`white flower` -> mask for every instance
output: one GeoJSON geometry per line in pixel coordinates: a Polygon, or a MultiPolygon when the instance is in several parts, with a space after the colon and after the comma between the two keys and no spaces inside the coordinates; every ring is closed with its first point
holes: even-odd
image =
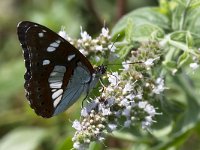
{"type": "Polygon", "coordinates": [[[95,61],[98,62],[101,60],[99,56],[95,56],[95,61]]]}
{"type": "Polygon", "coordinates": [[[124,123],[124,127],[130,127],[131,123],[131,120],[126,120],[124,123]]]}
{"type": "Polygon", "coordinates": [[[109,45],[108,44],[108,48],[109,48],[111,52],[115,52],[116,48],[114,44],[113,43],[109,45]]]}
{"type": "Polygon", "coordinates": [[[117,125],[115,124],[108,124],[108,126],[112,132],[113,131],[117,128],[117,125]]]}
{"type": "Polygon", "coordinates": [[[84,49],[82,48],[78,50],[84,55],[87,56],[88,54],[88,52],[84,49]]]}
{"type": "Polygon", "coordinates": [[[73,123],[72,127],[76,129],[77,131],[81,131],[82,128],[81,123],[77,120],[76,119],[73,123]]]}
{"type": "Polygon", "coordinates": [[[131,106],[128,106],[127,108],[123,110],[122,115],[127,116],[125,117],[129,117],[131,112],[131,106]]]}
{"type": "Polygon", "coordinates": [[[63,27],[61,27],[61,29],[58,33],[60,36],[69,41],[72,39],[69,37],[65,31],[65,28],[63,27]]]}
{"type": "Polygon", "coordinates": [[[126,96],[127,99],[132,100],[136,97],[135,96],[134,94],[130,94],[126,96]]]}
{"type": "Polygon", "coordinates": [[[137,94],[135,97],[139,99],[142,99],[142,94],[137,94]]]}
{"type": "Polygon", "coordinates": [[[195,63],[190,63],[190,68],[193,68],[191,69],[196,70],[199,66],[199,64],[195,63]]]}
{"type": "Polygon", "coordinates": [[[154,61],[154,59],[150,58],[151,59],[148,59],[143,63],[147,66],[152,66],[154,61]]]}
{"type": "Polygon", "coordinates": [[[142,127],[143,129],[147,129],[151,126],[151,122],[146,121],[142,121],[142,127]]]}
{"type": "Polygon", "coordinates": [[[80,149],[80,143],[79,142],[75,142],[73,145],[74,148],[76,149],[80,149]]]}
{"type": "Polygon", "coordinates": [[[96,45],[95,47],[96,51],[102,51],[103,49],[102,45],[96,45]]]}
{"type": "Polygon", "coordinates": [[[148,103],[145,101],[141,101],[138,103],[138,107],[142,109],[145,108],[148,103]]]}
{"type": "Polygon", "coordinates": [[[132,90],[132,86],[129,82],[127,83],[126,84],[123,90],[123,94],[127,94],[126,93],[131,91],[132,90]]]}
{"type": "Polygon", "coordinates": [[[147,67],[149,67],[155,64],[153,62],[157,59],[159,59],[159,57],[157,58],[153,58],[155,59],[151,58],[147,59],[144,63],[147,67]]]}
{"type": "Polygon", "coordinates": [[[156,79],[156,85],[152,91],[152,92],[156,94],[160,94],[162,92],[166,89],[164,86],[164,80],[160,77],[156,79]]]}
{"type": "Polygon", "coordinates": [[[155,116],[156,112],[154,107],[152,105],[148,104],[147,104],[144,109],[144,111],[145,111],[151,116],[155,116]]]}
{"type": "Polygon", "coordinates": [[[117,85],[119,82],[120,76],[119,78],[118,72],[113,72],[112,75],[110,75],[108,79],[111,84],[109,85],[113,86],[117,86],[117,85]]]}
{"type": "Polygon", "coordinates": [[[99,141],[104,141],[106,139],[104,137],[100,136],[98,138],[99,141]]]}
{"type": "Polygon", "coordinates": [[[83,33],[82,28],[81,26],[81,36],[83,41],[91,40],[92,39],[90,35],[85,31],[83,33]]]}
{"type": "Polygon", "coordinates": [[[115,102],[115,101],[114,97],[112,97],[107,100],[108,104],[106,105],[112,106],[115,102]]]}
{"type": "Polygon", "coordinates": [[[109,29],[104,27],[102,29],[102,35],[105,37],[109,37],[109,29]]]}
{"type": "MultiPolygon", "coordinates": [[[[111,92],[115,91],[114,90],[114,88],[110,86],[108,86],[107,88],[106,86],[106,91],[111,92]]],[[[113,83],[112,86],[114,86],[113,83]]],[[[115,85],[116,85],[116,84],[115,83],[115,85]]]]}
{"type": "Polygon", "coordinates": [[[127,71],[129,69],[130,65],[130,63],[129,65],[130,61],[126,61],[122,62],[122,65],[125,71],[127,71]]]}
{"type": "Polygon", "coordinates": [[[81,111],[81,116],[85,117],[89,115],[88,114],[86,107],[84,107],[81,111]]]}
{"type": "Polygon", "coordinates": [[[153,120],[151,116],[147,116],[146,115],[145,120],[149,122],[153,122],[153,120]]]}
{"type": "Polygon", "coordinates": [[[120,104],[123,106],[129,106],[130,105],[129,101],[125,98],[121,101],[120,100],[120,104]]]}
{"type": "Polygon", "coordinates": [[[107,108],[102,108],[102,114],[103,116],[107,116],[111,114],[110,108],[105,109],[107,108]]]}

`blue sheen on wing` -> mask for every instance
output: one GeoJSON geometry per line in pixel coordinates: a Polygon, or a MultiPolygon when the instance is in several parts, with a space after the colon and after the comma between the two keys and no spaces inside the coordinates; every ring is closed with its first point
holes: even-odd
{"type": "MultiPolygon", "coordinates": [[[[92,77],[88,69],[80,63],[79,63],[77,67],[74,70],[74,72],[68,83],[67,87],[64,92],[62,98],[60,102],[55,109],[54,114],[52,115],[56,115],[64,111],[68,108],[79,99],[79,97],[83,94],[87,94],[87,93],[90,89],[90,82],[92,79],[92,77]]],[[[93,84],[97,85],[94,83],[93,83],[93,84]]]]}

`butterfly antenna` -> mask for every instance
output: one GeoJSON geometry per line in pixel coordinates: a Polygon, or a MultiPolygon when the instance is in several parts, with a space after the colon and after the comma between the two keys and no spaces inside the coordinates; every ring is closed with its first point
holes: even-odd
{"type": "MultiPolygon", "coordinates": [[[[145,62],[139,61],[137,62],[123,63],[126,64],[140,64],[145,62]]],[[[110,65],[120,65],[121,66],[123,64],[107,64],[107,66],[110,65]]]]}

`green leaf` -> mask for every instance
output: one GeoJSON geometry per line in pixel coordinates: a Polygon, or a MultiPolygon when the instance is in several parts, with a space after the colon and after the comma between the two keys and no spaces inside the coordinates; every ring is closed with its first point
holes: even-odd
{"type": "Polygon", "coordinates": [[[42,140],[46,137],[47,133],[47,131],[43,129],[39,128],[18,128],[20,129],[16,129],[10,132],[1,139],[0,144],[0,150],[34,150],[41,144],[42,140]]]}
{"type": "Polygon", "coordinates": [[[199,18],[200,14],[200,7],[196,7],[198,8],[192,8],[188,11],[187,16],[185,21],[186,23],[186,29],[195,34],[200,34],[200,29],[199,31],[200,27],[200,16],[199,18]]]}
{"type": "Polygon", "coordinates": [[[152,24],[144,24],[140,25],[135,26],[135,28],[133,30],[132,41],[140,41],[138,42],[148,41],[154,39],[158,37],[164,36],[164,31],[160,28],[159,27],[152,24]]]}
{"type": "Polygon", "coordinates": [[[193,47],[194,45],[194,41],[192,36],[190,32],[188,32],[190,31],[186,32],[186,42],[188,47],[193,47]]]}
{"type": "Polygon", "coordinates": [[[57,150],[69,150],[73,148],[73,144],[72,139],[73,138],[69,137],[65,139],[65,141],[61,144],[57,150]]]}
{"type": "Polygon", "coordinates": [[[127,25],[125,29],[125,35],[126,41],[130,43],[132,41],[133,31],[134,25],[132,20],[130,18],[127,23],[127,25]]]}
{"type": "Polygon", "coordinates": [[[159,8],[155,7],[148,7],[144,8],[141,8],[133,11],[124,16],[123,18],[118,21],[118,22],[114,27],[112,31],[112,34],[115,34],[120,32],[124,30],[125,30],[128,20],[132,20],[133,23],[137,26],[139,26],[143,24],[151,24],[160,28],[164,30],[169,30],[170,28],[170,23],[167,17],[163,14],[158,11],[160,11],[159,8]]]}
{"type": "Polygon", "coordinates": [[[177,63],[174,61],[167,61],[163,62],[163,64],[167,69],[172,71],[177,68],[177,63]]]}
{"type": "Polygon", "coordinates": [[[179,56],[177,64],[178,68],[179,68],[186,64],[188,61],[190,57],[189,53],[187,52],[185,52],[179,56]]]}
{"type": "Polygon", "coordinates": [[[89,150],[102,150],[102,144],[101,143],[93,142],[92,142],[89,147],[89,150]]]}

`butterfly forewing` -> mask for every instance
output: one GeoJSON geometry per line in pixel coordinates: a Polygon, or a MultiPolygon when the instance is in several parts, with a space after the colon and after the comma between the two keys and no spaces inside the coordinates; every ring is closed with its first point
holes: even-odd
{"type": "MultiPolygon", "coordinates": [[[[25,81],[26,97],[30,102],[31,106],[35,111],[39,115],[46,117],[50,117],[53,115],[56,108],[60,102],[68,84],[73,76],[75,70],[79,64],[84,65],[88,71],[90,78],[95,71],[90,63],[77,49],[64,39],[54,32],[47,28],[38,24],[26,21],[19,23],[18,28],[18,35],[21,45],[23,49],[25,64],[27,70],[25,74],[25,81]]],[[[61,106],[64,107],[69,107],[67,106],[61,106]]]]}

